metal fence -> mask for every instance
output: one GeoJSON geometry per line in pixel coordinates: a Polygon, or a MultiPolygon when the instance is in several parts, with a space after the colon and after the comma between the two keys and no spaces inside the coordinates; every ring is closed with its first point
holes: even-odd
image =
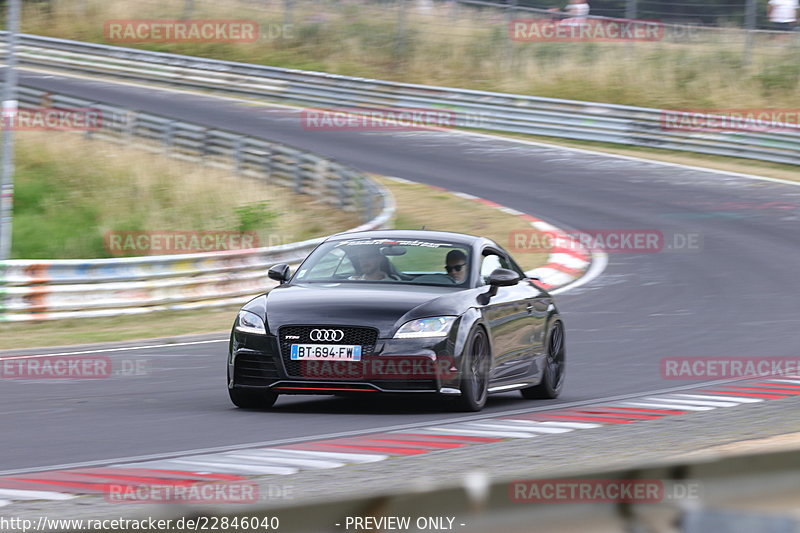
{"type": "MultiPolygon", "coordinates": [[[[144,313],[168,309],[176,310],[238,304],[247,296],[260,293],[273,283],[265,276],[269,266],[279,262],[298,263],[323,239],[319,238],[290,244],[240,251],[86,260],[12,260],[0,263],[0,322],[21,321],[144,313]]],[[[310,195],[334,208],[357,212],[363,224],[351,231],[385,228],[393,217],[394,207],[390,194],[366,176],[334,161],[279,144],[171,119],[23,87],[19,94],[22,105],[62,108],[94,108],[102,114],[101,129],[86,135],[140,146],[172,156],[230,169],[241,175],[263,180],[301,194],[310,195]]]]}
{"type": "MultiPolygon", "coordinates": [[[[504,533],[529,533],[533,531],[584,531],[657,533],[757,532],[796,533],[800,527],[796,504],[800,493],[800,453],[788,449],[783,451],[722,456],[716,454],[608,469],[578,470],[578,465],[569,469],[572,473],[548,479],[535,474],[527,479],[510,479],[494,476],[490,467],[470,464],[460,483],[453,479],[443,481],[417,473],[418,485],[402,490],[392,487],[370,493],[351,489],[348,497],[329,492],[310,500],[261,502],[242,510],[207,509],[208,513],[233,517],[279,517],[281,531],[321,533],[355,529],[353,517],[368,518],[373,524],[391,517],[411,517],[411,526],[396,530],[415,531],[456,530],[465,533],[500,531],[504,533]],[[426,517],[447,517],[452,519],[453,527],[427,527],[426,517]],[[605,493],[608,487],[627,488],[627,492],[605,493]]],[[[176,511],[175,521],[182,516],[176,511]]]]}
{"type": "Polygon", "coordinates": [[[450,113],[451,119],[448,125],[507,133],[516,133],[744,158],[787,164],[800,164],[800,129],[793,123],[761,131],[751,129],[728,131],[665,127],[670,113],[665,110],[393,82],[200,58],[22,34],[18,56],[22,65],[31,68],[56,70],[165,84],[176,87],[211,90],[236,95],[322,108],[381,110],[427,109],[450,113]]]}

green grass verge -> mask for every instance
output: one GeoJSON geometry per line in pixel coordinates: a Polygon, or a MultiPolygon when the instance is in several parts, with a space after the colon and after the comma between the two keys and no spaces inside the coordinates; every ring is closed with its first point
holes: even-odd
{"type": "Polygon", "coordinates": [[[75,134],[50,132],[46,134],[28,132],[19,135],[16,152],[15,196],[12,258],[45,259],[100,258],[125,255],[132,256],[163,252],[137,248],[109,250],[105,238],[109,233],[119,235],[123,232],[151,232],[157,235],[167,235],[174,232],[228,232],[238,235],[251,235],[254,243],[277,244],[300,241],[356,226],[359,222],[355,214],[330,209],[306,196],[296,195],[287,189],[270,185],[264,181],[234,176],[224,171],[197,164],[184,162],[98,140],[85,140],[75,134]]]}

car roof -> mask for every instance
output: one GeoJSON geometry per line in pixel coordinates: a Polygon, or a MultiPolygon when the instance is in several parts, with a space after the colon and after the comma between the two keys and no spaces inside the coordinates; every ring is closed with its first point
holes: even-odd
{"type": "Polygon", "coordinates": [[[382,239],[380,238],[411,240],[424,240],[445,241],[469,246],[484,245],[488,245],[497,247],[497,244],[486,238],[462,233],[428,230],[372,230],[359,232],[341,233],[330,236],[326,241],[330,241],[356,239],[382,239]]]}

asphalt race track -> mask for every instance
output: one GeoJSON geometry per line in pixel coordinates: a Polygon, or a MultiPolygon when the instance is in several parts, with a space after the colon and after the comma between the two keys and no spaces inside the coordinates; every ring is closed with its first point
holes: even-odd
{"type": "MultiPolygon", "coordinates": [[[[364,133],[303,130],[296,110],[246,105],[222,99],[112,83],[21,72],[22,85],[151,112],[281,142],[328,156],[362,170],[405,178],[483,197],[568,228],[660,230],[666,235],[699,235],[701,249],[652,253],[611,253],[605,271],[596,279],[558,297],[567,324],[568,376],[565,392],[558,402],[530,402],[513,393],[491,397],[485,414],[662,390],[688,383],[661,379],[659,362],[662,358],[708,356],[797,357],[800,344],[798,285],[795,269],[800,263],[800,186],[558,148],[448,132],[364,133]]],[[[0,390],[0,423],[4,430],[0,473],[83,462],[102,461],[250,443],[258,443],[400,426],[461,417],[427,401],[383,399],[365,406],[353,400],[318,397],[281,397],[272,412],[245,412],[232,407],[225,391],[225,345],[222,341],[108,353],[120,366],[144,362],[139,375],[67,382],[5,380],[0,390]]],[[[153,335],[168,336],[170,331],[154,331],[153,335]]]]}

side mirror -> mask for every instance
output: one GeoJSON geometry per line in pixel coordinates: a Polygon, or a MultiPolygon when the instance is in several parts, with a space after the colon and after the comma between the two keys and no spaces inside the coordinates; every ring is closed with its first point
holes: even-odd
{"type": "Polygon", "coordinates": [[[502,286],[512,286],[518,284],[521,278],[517,272],[508,269],[498,268],[491,272],[487,280],[490,287],[488,291],[479,295],[477,299],[480,305],[487,305],[492,297],[496,295],[499,287],[502,286]]]}
{"type": "Polygon", "coordinates": [[[289,280],[290,274],[290,268],[288,264],[278,264],[271,267],[268,272],[268,277],[282,284],[289,280]]]}
{"type": "Polygon", "coordinates": [[[498,268],[491,272],[488,278],[488,284],[493,287],[508,286],[516,285],[520,281],[520,277],[518,273],[508,269],[498,268]]]}

